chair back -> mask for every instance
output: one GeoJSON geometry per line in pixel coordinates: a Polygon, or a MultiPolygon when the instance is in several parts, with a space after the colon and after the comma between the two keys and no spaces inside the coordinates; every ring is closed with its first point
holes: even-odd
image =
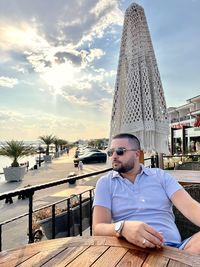
{"type": "MultiPolygon", "coordinates": [[[[199,231],[200,231],[200,227],[199,227],[195,225],[191,222],[174,206],[173,205],[173,210],[175,217],[175,222],[178,228],[181,235],[182,240],[183,240],[191,236],[199,231]]],[[[200,202],[200,184],[192,184],[194,185],[190,185],[184,186],[184,188],[196,201],[200,202]]]]}

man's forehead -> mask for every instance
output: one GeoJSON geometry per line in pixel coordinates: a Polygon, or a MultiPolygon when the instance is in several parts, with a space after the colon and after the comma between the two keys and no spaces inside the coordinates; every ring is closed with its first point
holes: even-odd
{"type": "Polygon", "coordinates": [[[119,146],[122,146],[130,144],[129,143],[128,138],[115,138],[117,139],[113,139],[111,143],[111,146],[117,146],[115,145],[119,146]]]}

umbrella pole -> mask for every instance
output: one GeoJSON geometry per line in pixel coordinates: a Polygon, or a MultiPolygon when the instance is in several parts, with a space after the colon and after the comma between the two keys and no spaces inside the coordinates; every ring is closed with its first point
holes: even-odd
{"type": "Polygon", "coordinates": [[[163,153],[158,153],[158,156],[159,168],[164,169],[164,162],[163,157],[163,153]]]}
{"type": "Polygon", "coordinates": [[[139,162],[143,164],[144,164],[144,151],[142,150],[140,150],[140,155],[139,162]]]}

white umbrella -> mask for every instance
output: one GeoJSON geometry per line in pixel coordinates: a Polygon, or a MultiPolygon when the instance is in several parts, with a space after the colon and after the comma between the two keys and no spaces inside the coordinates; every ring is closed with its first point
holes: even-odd
{"type": "Polygon", "coordinates": [[[134,134],[140,139],[142,148],[145,151],[155,151],[159,153],[169,153],[168,146],[169,123],[165,99],[159,72],[146,19],[143,8],[136,4],[132,4],[126,11],[124,21],[120,52],[116,82],[113,103],[111,120],[110,139],[115,135],[119,133],[126,132],[134,134]]]}

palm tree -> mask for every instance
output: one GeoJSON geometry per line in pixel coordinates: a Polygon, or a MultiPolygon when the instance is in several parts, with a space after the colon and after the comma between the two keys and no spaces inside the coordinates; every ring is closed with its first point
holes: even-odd
{"type": "Polygon", "coordinates": [[[10,140],[12,141],[7,141],[6,144],[2,145],[1,144],[0,151],[0,155],[2,156],[6,156],[13,159],[13,161],[11,165],[11,167],[19,167],[18,159],[24,156],[26,156],[31,155],[36,153],[36,151],[33,147],[29,145],[26,145],[22,142],[24,141],[20,141],[10,140]]]}
{"type": "Polygon", "coordinates": [[[47,146],[46,151],[46,155],[49,155],[49,147],[53,142],[54,144],[55,136],[51,135],[42,135],[44,136],[40,136],[39,139],[43,141],[47,146]]]}
{"type": "Polygon", "coordinates": [[[60,139],[59,139],[55,137],[53,143],[55,146],[55,151],[58,152],[59,150],[60,143],[60,139]]]}

